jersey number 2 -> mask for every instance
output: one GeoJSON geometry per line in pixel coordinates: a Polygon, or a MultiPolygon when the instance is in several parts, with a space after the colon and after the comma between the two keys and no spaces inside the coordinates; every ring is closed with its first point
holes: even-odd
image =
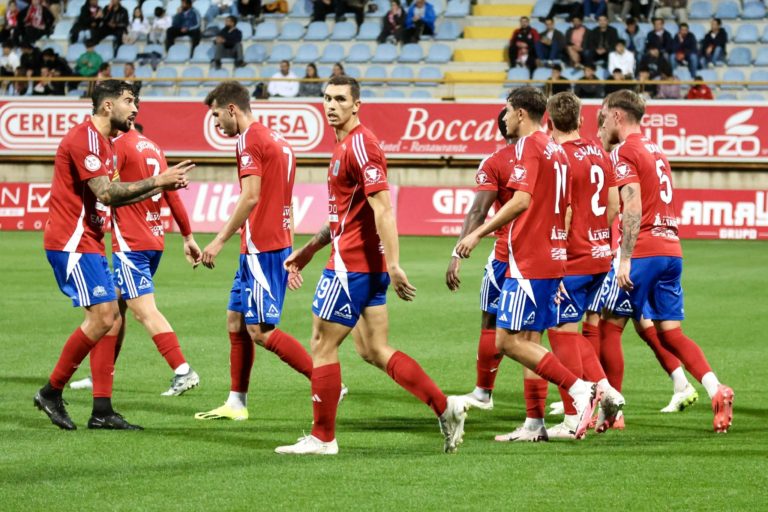
{"type": "Polygon", "coordinates": [[[600,194],[604,186],[604,173],[602,168],[597,165],[592,165],[590,169],[590,181],[592,184],[596,184],[596,191],[592,197],[591,202],[592,211],[595,216],[602,216],[606,210],[606,206],[600,206],[599,202],[600,198],[600,194]]]}

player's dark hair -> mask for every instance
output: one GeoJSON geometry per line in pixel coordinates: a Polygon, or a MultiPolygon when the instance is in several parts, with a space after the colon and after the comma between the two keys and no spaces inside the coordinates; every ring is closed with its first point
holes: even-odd
{"type": "Polygon", "coordinates": [[[508,139],[506,122],[504,120],[507,110],[505,106],[500,112],[497,118],[498,128],[500,133],[504,139],[508,139]]]}
{"type": "Polygon", "coordinates": [[[354,78],[348,75],[340,75],[338,76],[333,76],[328,80],[328,85],[345,86],[345,85],[350,87],[351,95],[354,101],[359,100],[360,96],[360,86],[358,81],[354,78]]]}
{"type": "Polygon", "coordinates": [[[98,82],[94,87],[91,98],[92,100],[93,114],[96,114],[104,101],[108,99],[117,99],[126,91],[130,91],[137,100],[138,95],[135,85],[127,81],[115,80],[110,79],[98,82]]]}
{"type": "Polygon", "coordinates": [[[138,123],[133,123],[133,127],[141,134],[143,134],[143,125],[142,125],[138,123]]]}
{"type": "Polygon", "coordinates": [[[555,128],[560,131],[566,133],[572,132],[578,130],[581,110],[581,102],[575,94],[569,91],[565,91],[554,95],[548,100],[547,107],[547,111],[552,122],[555,128]]]}
{"type": "Polygon", "coordinates": [[[230,104],[235,104],[242,112],[250,112],[250,95],[248,90],[238,82],[234,81],[224,81],[214,88],[206,97],[204,101],[205,105],[211,107],[214,101],[220,107],[230,104]]]}
{"type": "Polygon", "coordinates": [[[541,121],[545,113],[547,105],[547,101],[546,96],[542,90],[528,86],[513,89],[508,96],[507,101],[511,104],[514,109],[522,109],[527,112],[532,121],[539,122],[541,121]]]}
{"type": "Polygon", "coordinates": [[[597,124],[598,128],[602,127],[603,124],[605,120],[605,118],[601,110],[598,111],[597,120],[597,124]]]}
{"type": "Polygon", "coordinates": [[[614,92],[608,95],[602,103],[609,109],[619,109],[625,112],[630,119],[636,123],[640,122],[645,113],[645,101],[640,95],[633,91],[625,89],[614,92]]]}
{"type": "Polygon", "coordinates": [[[689,25],[687,23],[683,22],[678,25],[678,28],[681,28],[686,27],[684,28],[689,29],[689,25]]]}

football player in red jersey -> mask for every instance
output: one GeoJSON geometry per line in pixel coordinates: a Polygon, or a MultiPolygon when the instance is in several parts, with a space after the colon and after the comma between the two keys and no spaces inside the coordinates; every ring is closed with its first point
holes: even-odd
{"type": "Polygon", "coordinates": [[[291,254],[285,265],[292,273],[291,287],[301,285],[301,271],[319,249],[332,243],[331,256],[316,289],[312,306],[313,314],[312,356],[314,367],[311,380],[314,421],[310,435],[302,437],[296,444],[278,447],[276,453],[302,455],[306,454],[333,455],[339,452],[335,432],[337,404],[341,388],[341,373],[337,348],[351,332],[358,352],[365,361],[387,372],[390,377],[430,407],[438,417],[444,440],[444,452],[454,452],[462,441],[466,404],[461,397],[447,397],[411,357],[389,346],[386,292],[390,282],[400,298],[407,301],[413,300],[416,291],[399,264],[399,241],[388,187],[386,159],[375,135],[362,124],[358,115],[360,108],[360,86],[353,77],[339,76],[330,79],[324,93],[324,107],[327,120],[335,132],[337,143],[328,169],[329,223],[303,247],[291,254]]]}
{"type": "Polygon", "coordinates": [[[129,423],[111,407],[115,347],[120,320],[112,277],[108,267],[103,240],[103,224],[108,206],[119,206],[139,201],[168,189],[175,189],[188,185],[186,174],[193,166],[186,160],[162,174],[131,183],[110,180],[114,169],[112,146],[109,137],[129,129],[136,115],[134,86],[126,82],[107,80],[96,85],[93,94],[93,115],[89,120],[72,128],[62,140],[56,153],[50,203],[50,215],[45,227],[44,246],[61,292],[72,299],[73,305],[84,309],[85,319],[69,338],[48,381],[34,397],[34,405],[45,412],[54,425],[70,431],[77,428],[64,407],[62,390],[84,358],[90,353],[94,403],[87,428],[133,430],[142,428],[129,423]]]}
{"type": "MultiPolygon", "coordinates": [[[[683,362],[686,368],[705,388],[711,400],[714,414],[713,427],[716,433],[726,433],[732,423],[734,393],[732,389],[719,382],[700,347],[683,333],[681,323],[684,317],[681,281],[682,269],[682,252],[678,236],[676,215],[673,203],[674,194],[669,163],[659,146],[643,136],[640,123],[645,111],[645,102],[640,96],[630,90],[621,90],[608,95],[602,105],[605,131],[609,141],[617,144],[610,155],[621,196],[622,212],[622,235],[620,261],[616,276],[617,283],[621,290],[618,304],[627,301],[630,307],[623,319],[644,317],[653,321],[662,345],[683,362]]],[[[615,309],[614,313],[621,314],[621,309],[615,309]]]]}

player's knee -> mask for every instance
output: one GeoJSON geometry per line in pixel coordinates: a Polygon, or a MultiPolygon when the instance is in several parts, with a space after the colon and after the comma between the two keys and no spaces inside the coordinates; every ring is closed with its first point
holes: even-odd
{"type": "Polygon", "coordinates": [[[245,325],[242,318],[242,314],[232,311],[227,311],[227,326],[228,332],[240,332],[245,329],[245,325]]]}

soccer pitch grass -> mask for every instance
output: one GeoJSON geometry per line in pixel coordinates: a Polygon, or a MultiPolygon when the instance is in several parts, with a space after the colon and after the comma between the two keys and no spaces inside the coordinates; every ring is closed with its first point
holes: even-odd
{"type": "MultiPolygon", "coordinates": [[[[298,458],[273,454],[275,446],[291,443],[311,426],[309,384],[272,354],[258,349],[251,383],[250,420],[243,422],[200,422],[192,414],[219,406],[227,396],[229,379],[225,310],[239,245],[233,239],[218,258],[216,270],[190,269],[183,260],[179,235],[168,236],[166,254],[156,277],[158,305],[178,332],[185,355],[201,376],[201,386],[180,397],[161,397],[172,375],[142,327],[131,319],[115,377],[114,404],[131,421],[145,426],[145,432],[95,432],[85,429],[91,401],[89,392],[66,390],[70,413],[80,429],[74,432],[60,431],[32,406],[32,398],[51,370],[65,340],[83,315],[58,291],[43,251],[41,233],[1,233],[0,384],[0,509],[5,510],[414,510],[616,510],[765,510],[768,505],[768,411],[765,333],[768,244],[756,242],[685,241],[686,332],[702,346],[721,379],[736,392],[734,425],[726,436],[712,433],[710,404],[701,385],[699,403],[682,414],[659,414],[671,396],[671,383],[643,342],[629,328],[624,337],[625,361],[626,431],[589,436],[582,442],[499,444],[492,436],[514,429],[524,417],[520,366],[508,359],[501,364],[493,412],[470,410],[464,442],[457,455],[444,455],[437,421],[431,411],[378,370],[360,361],[350,339],[341,348],[343,380],[351,392],[340,408],[337,435],[341,453],[335,457],[298,458]]],[[[486,241],[464,265],[462,291],[452,295],[443,283],[453,238],[401,238],[402,264],[418,291],[415,303],[404,303],[390,293],[391,344],[413,356],[447,393],[462,394],[473,389],[475,354],[479,326],[478,285],[490,241],[486,241]]],[[[304,272],[305,288],[288,294],[282,327],[306,344],[310,333],[310,298],[328,252],[321,253],[304,272]]],[[[550,386],[550,401],[560,399],[550,386]]],[[[87,363],[74,377],[87,374],[87,363]]],[[[199,236],[201,248],[211,238],[199,236]]]]}

